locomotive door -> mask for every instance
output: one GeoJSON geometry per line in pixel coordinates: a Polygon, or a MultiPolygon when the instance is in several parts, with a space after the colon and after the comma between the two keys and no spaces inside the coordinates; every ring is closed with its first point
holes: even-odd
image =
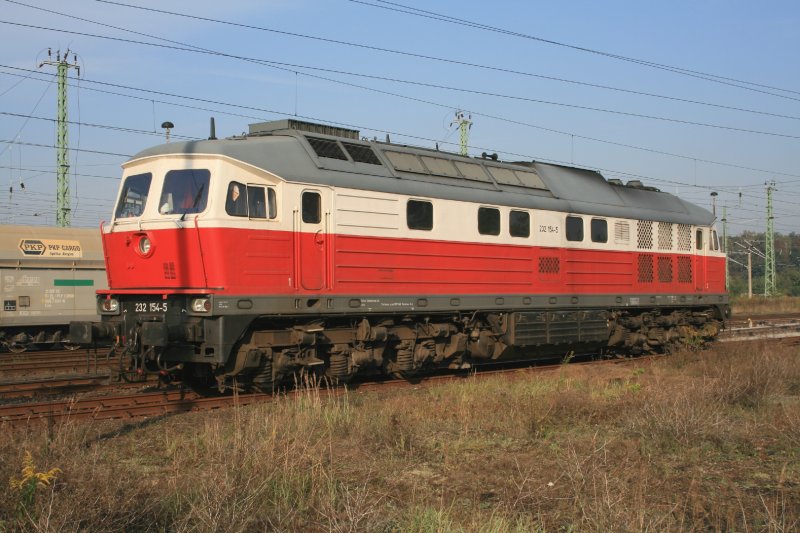
{"type": "Polygon", "coordinates": [[[705,239],[705,231],[699,228],[696,230],[695,241],[694,271],[695,289],[698,292],[705,290],[707,261],[705,239]]]}
{"type": "Polygon", "coordinates": [[[297,252],[297,260],[301,288],[308,290],[318,290],[324,288],[326,279],[328,239],[327,230],[328,212],[326,208],[328,196],[324,190],[304,190],[301,196],[301,205],[299,220],[295,225],[295,237],[298,241],[297,252]]]}

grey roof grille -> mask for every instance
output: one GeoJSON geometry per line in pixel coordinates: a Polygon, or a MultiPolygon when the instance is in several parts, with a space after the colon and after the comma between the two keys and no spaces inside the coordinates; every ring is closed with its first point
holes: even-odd
{"type": "Polygon", "coordinates": [[[345,149],[354,161],[357,162],[375,165],[383,165],[377,157],[371,147],[347,142],[341,142],[345,149]]]}
{"type": "Polygon", "coordinates": [[[334,140],[312,137],[306,137],[306,138],[318,157],[322,157],[348,161],[347,157],[340,147],[338,143],[334,140]]]}

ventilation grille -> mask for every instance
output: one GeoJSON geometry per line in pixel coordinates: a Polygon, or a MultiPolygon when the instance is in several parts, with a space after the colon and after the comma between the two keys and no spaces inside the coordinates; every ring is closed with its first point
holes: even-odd
{"type": "Polygon", "coordinates": [[[327,139],[312,137],[307,137],[308,141],[318,157],[322,157],[347,161],[347,157],[336,141],[327,139]]]}
{"type": "Polygon", "coordinates": [[[692,258],[688,257],[678,257],[678,281],[681,283],[692,283],[692,258]]]}
{"type": "Polygon", "coordinates": [[[560,273],[560,258],[556,257],[539,257],[539,273],[547,275],[548,274],[552,275],[560,273]]]}
{"type": "Polygon", "coordinates": [[[614,229],[615,243],[620,244],[628,244],[630,241],[630,231],[629,224],[625,222],[615,222],[614,229]]]}
{"type": "Polygon", "coordinates": [[[678,250],[683,251],[691,251],[691,229],[690,225],[682,224],[677,225],[677,244],[678,250]]]}
{"type": "Polygon", "coordinates": [[[658,276],[659,282],[664,283],[671,283],[673,279],[672,262],[670,257],[660,256],[658,259],[658,276]]]}
{"type": "Polygon", "coordinates": [[[176,271],[174,262],[163,262],[164,275],[165,280],[173,280],[177,279],[176,271]]]}
{"type": "Polygon", "coordinates": [[[382,164],[373,151],[371,147],[352,143],[341,142],[345,149],[354,161],[374,165],[382,165],[382,164]]]}
{"type": "Polygon", "coordinates": [[[660,250],[672,250],[673,240],[673,223],[659,222],[658,225],[658,246],[660,250]]]}
{"type": "Polygon", "coordinates": [[[637,230],[638,239],[637,244],[638,249],[646,249],[648,250],[653,248],[653,221],[638,221],[637,230]]]}
{"type": "Polygon", "coordinates": [[[653,262],[653,256],[649,255],[640,255],[638,259],[638,279],[640,283],[651,283],[654,281],[653,262]]]}

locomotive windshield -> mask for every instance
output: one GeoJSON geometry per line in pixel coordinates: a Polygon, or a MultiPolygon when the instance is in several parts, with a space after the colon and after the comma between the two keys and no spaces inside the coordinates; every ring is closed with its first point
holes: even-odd
{"type": "Polygon", "coordinates": [[[144,210],[149,190],[152,177],[152,173],[144,173],[127,177],[125,180],[119,202],[115,212],[115,218],[127,218],[140,216],[144,210]]]}
{"type": "Polygon", "coordinates": [[[205,210],[208,194],[208,187],[211,173],[205,169],[171,170],[166,174],[159,203],[159,214],[188,214],[199,213],[205,210]]]}

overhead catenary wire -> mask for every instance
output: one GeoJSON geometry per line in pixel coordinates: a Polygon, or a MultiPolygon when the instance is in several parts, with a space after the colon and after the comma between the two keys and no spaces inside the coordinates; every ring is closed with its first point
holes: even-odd
{"type": "Polygon", "coordinates": [[[431,88],[434,88],[529,102],[626,116],[724,130],[751,134],[793,139],[800,139],[800,135],[795,135],[787,133],[758,130],[651,115],[642,114],[602,108],[509,95],[429,83],[353,72],[316,66],[310,66],[259,58],[254,58],[241,55],[186,46],[169,45],[101,35],[85,32],[0,20],[0,24],[5,24],[22,27],[71,34],[100,39],[201,54],[205,54],[260,63],[269,66],[278,66],[283,68],[300,69],[351,76],[431,88]]]}
{"type": "Polygon", "coordinates": [[[544,43],[619,60],[683,75],[782,98],[800,101],[800,98],[770,92],[759,88],[799,95],[800,91],[776,87],[754,82],[678,67],[672,66],[589,48],[495,27],[489,25],[455,17],[383,0],[372,0],[376,3],[363,0],[347,0],[353,3],[374,7],[454,24],[466,26],[544,43]]]}
{"type": "MultiPolygon", "coordinates": [[[[452,59],[358,43],[286,31],[191,14],[106,0],[95,0],[102,3],[150,12],[158,13],[241,28],[273,33],[311,40],[416,58],[505,73],[618,92],[685,103],[793,120],[800,120],[800,116],[796,116],[706,102],[671,96],[575,80],[500,67],[452,59]]],[[[13,0],[4,1],[63,16],[111,28],[186,46],[186,44],[145,33],[65,13],[34,6],[13,0]]]]}
{"type": "MultiPolygon", "coordinates": [[[[84,80],[85,83],[94,83],[102,85],[118,87],[143,92],[216,104],[288,116],[288,114],[277,111],[238,104],[231,104],[218,101],[202,99],[185,95],[179,95],[158,91],[89,80],[84,80]]],[[[664,183],[686,187],[696,187],[708,190],[715,188],[722,189],[718,186],[699,186],[686,182],[671,180],[627,172],[615,169],[595,167],[599,170],[640,179],[644,178],[657,183],[664,183]]],[[[541,157],[533,157],[529,154],[519,154],[504,152],[509,155],[561,164],[569,164],[569,162],[541,157]]],[[[390,130],[388,133],[418,140],[432,142],[436,142],[436,140],[428,138],[390,130]]],[[[214,112],[219,112],[219,110],[189,106],[166,101],[158,101],[164,104],[197,109],[214,112]]],[[[386,131],[355,124],[341,124],[350,127],[368,129],[374,131],[386,131]]],[[[110,93],[117,95],[151,101],[151,98],[140,97],[118,93],[110,93]]],[[[323,122],[327,121],[318,117],[300,116],[299,118],[323,122]]],[[[471,147],[475,149],[489,151],[499,151],[494,148],[488,147],[471,147]]],[[[235,114],[233,115],[256,119],[261,118],[256,116],[235,114]]],[[[766,173],[782,174],[763,169],[752,169],[766,173]]],[[[138,130],[142,133],[153,133],[142,130],[138,130]]],[[[455,146],[455,143],[444,143],[451,145],[455,146]]]]}
{"type": "MultiPolygon", "coordinates": [[[[401,134],[401,135],[411,137],[409,138],[414,138],[425,139],[424,137],[410,136],[409,136],[405,134],[401,134]]],[[[763,169],[751,169],[749,170],[754,170],[760,172],[764,172],[766,173],[771,171],[766,171],[763,169]]],[[[276,113],[284,115],[288,115],[286,113],[282,112],[276,112],[276,113]]],[[[181,104],[169,103],[169,105],[179,105],[181,104]]],[[[685,157],[688,159],[697,159],[687,156],[685,157]]],[[[650,179],[656,179],[649,176],[647,176],[649,180],[650,179]]],[[[691,184],[686,184],[687,188],[691,186],[691,184]]],[[[221,105],[228,105],[223,102],[221,105]]],[[[753,187],[757,187],[754,185],[750,186],[753,187]]],[[[678,157],[684,157],[679,155],[678,155],[678,157]]],[[[793,176],[795,175],[788,174],[788,175],[793,176]]],[[[393,133],[394,136],[397,133],[393,133]]],[[[708,186],[711,187],[715,187],[713,186],[708,186]]],[[[373,129],[375,128],[371,128],[369,129],[373,129]]],[[[604,141],[600,141],[598,142],[602,142],[604,141]]],[[[538,158],[536,159],[540,159],[542,158],[538,158]]],[[[303,74],[306,75],[308,74],[303,74]]]]}
{"type": "MultiPolygon", "coordinates": [[[[507,118],[471,111],[475,115],[560,134],[573,136],[576,138],[633,149],[688,160],[768,174],[800,178],[799,174],[790,173],[769,169],[765,169],[705,159],[612,141],[561,131],[507,118]]],[[[285,116],[292,115],[288,112],[258,107],[224,102],[130,86],[105,82],[84,79],[83,83],[88,83],[189,100],[285,116]]],[[[264,118],[258,116],[226,112],[215,109],[193,106],[166,101],[92,88],[83,89],[119,96],[198,110],[221,113],[242,118],[258,120],[264,118]]],[[[337,122],[341,125],[372,131],[383,132],[387,130],[371,126],[343,123],[337,122]]],[[[423,140],[431,140],[424,137],[420,137],[409,134],[390,131],[386,133],[401,135],[408,138],[423,140]]],[[[425,103],[449,109],[453,108],[447,104],[421,100],[425,103]]],[[[325,122],[332,122],[323,118],[300,115],[296,117],[325,122]]],[[[0,67],[24,71],[27,69],[0,64],[0,67]]],[[[748,187],[762,187],[759,183],[748,187]]],[[[12,73],[1,73],[0,74],[16,75],[12,73]]],[[[493,148],[494,152],[503,152],[493,148]]]]}

